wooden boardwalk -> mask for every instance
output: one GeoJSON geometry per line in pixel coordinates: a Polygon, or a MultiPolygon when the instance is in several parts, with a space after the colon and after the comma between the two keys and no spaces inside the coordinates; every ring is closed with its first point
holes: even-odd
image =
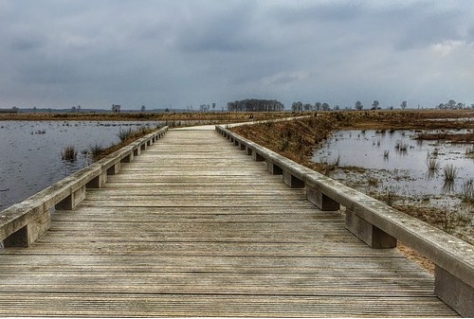
{"type": "Polygon", "coordinates": [[[281,181],[281,177],[267,173],[265,164],[256,162],[212,130],[169,130],[166,137],[151,146],[130,164],[124,164],[118,175],[110,176],[105,188],[88,190],[86,199],[75,211],[58,211],[54,213],[51,229],[29,248],[11,248],[0,251],[0,316],[91,316],[96,317],[171,316],[320,317],[363,316],[427,317],[456,316],[454,312],[433,295],[434,278],[394,250],[375,250],[366,246],[344,228],[344,218],[339,212],[320,212],[305,199],[304,190],[287,188],[281,181]]]}

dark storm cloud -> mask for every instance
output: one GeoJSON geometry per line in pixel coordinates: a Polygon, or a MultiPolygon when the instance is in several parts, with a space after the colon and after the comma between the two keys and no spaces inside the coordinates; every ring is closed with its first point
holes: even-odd
{"type": "Polygon", "coordinates": [[[446,97],[471,103],[474,99],[472,88],[474,79],[470,72],[474,58],[474,25],[471,18],[474,13],[474,2],[462,0],[456,2],[411,0],[399,1],[335,1],[233,0],[226,1],[208,0],[151,1],[111,0],[3,0],[0,4],[0,107],[41,105],[59,107],[80,104],[84,107],[107,107],[114,102],[135,109],[145,103],[148,108],[167,106],[180,107],[216,102],[222,107],[230,100],[251,97],[277,98],[289,106],[295,99],[313,103],[320,100],[343,106],[353,106],[355,100],[365,100],[365,105],[378,98],[382,106],[395,105],[406,99],[429,106],[443,102],[446,97]]]}

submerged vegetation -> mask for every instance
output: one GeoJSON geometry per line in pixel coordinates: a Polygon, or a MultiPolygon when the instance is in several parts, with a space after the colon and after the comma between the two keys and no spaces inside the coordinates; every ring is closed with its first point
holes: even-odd
{"type": "Polygon", "coordinates": [[[77,152],[74,146],[70,145],[66,147],[65,147],[62,152],[61,154],[62,160],[73,162],[77,159],[77,152]]]}
{"type": "Polygon", "coordinates": [[[458,168],[451,164],[447,164],[443,169],[444,173],[444,180],[447,182],[454,182],[458,175],[458,168]]]}

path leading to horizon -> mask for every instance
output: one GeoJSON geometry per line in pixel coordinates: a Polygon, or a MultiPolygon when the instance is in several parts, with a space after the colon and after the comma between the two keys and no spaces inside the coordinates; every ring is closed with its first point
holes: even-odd
{"type": "Polygon", "coordinates": [[[0,249],[0,316],[91,316],[95,317],[172,316],[318,317],[457,316],[434,295],[434,277],[394,250],[376,250],[369,248],[345,229],[343,215],[338,212],[321,212],[305,199],[304,190],[287,188],[280,177],[269,174],[264,163],[256,162],[215,132],[211,127],[170,130],[167,135],[134,159],[132,163],[123,165],[119,175],[110,176],[105,188],[87,190],[87,198],[74,211],[58,211],[53,214],[51,229],[28,249],[0,249]]]}

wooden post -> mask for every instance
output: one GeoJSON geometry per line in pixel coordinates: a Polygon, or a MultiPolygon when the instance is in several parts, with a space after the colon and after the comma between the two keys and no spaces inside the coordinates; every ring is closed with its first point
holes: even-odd
{"type": "Polygon", "coordinates": [[[283,173],[283,172],[282,168],[275,164],[269,161],[267,161],[267,171],[268,171],[273,175],[282,175],[283,173]]]}
{"type": "Polygon", "coordinates": [[[457,277],[437,265],[435,267],[435,294],[448,305],[459,313],[462,317],[474,318],[474,287],[470,286],[457,277]]]}
{"type": "Polygon", "coordinates": [[[71,194],[61,201],[55,205],[56,210],[57,209],[64,210],[70,210],[74,209],[77,205],[85,199],[86,195],[86,186],[84,185],[75,190],[71,194]]]}
{"type": "Polygon", "coordinates": [[[301,180],[294,176],[290,173],[286,171],[283,171],[283,182],[288,186],[291,188],[304,188],[305,186],[305,185],[304,181],[301,180]]]}
{"type": "Polygon", "coordinates": [[[255,161],[260,162],[265,161],[265,158],[259,154],[254,150],[252,152],[252,156],[255,161]]]}
{"type": "Polygon", "coordinates": [[[340,204],[316,189],[312,187],[307,187],[306,190],[306,196],[307,200],[317,206],[320,210],[325,211],[336,211],[340,209],[340,204]]]}
{"type": "Polygon", "coordinates": [[[373,248],[381,249],[388,248],[395,248],[397,245],[397,239],[383,231],[377,227],[368,222],[353,212],[348,209],[346,211],[346,228],[356,236],[368,245],[373,248]]]}
{"type": "Polygon", "coordinates": [[[8,237],[4,239],[3,243],[5,248],[12,247],[28,247],[50,228],[51,224],[51,217],[49,211],[45,211],[37,217],[37,218],[30,222],[8,237]]]}

